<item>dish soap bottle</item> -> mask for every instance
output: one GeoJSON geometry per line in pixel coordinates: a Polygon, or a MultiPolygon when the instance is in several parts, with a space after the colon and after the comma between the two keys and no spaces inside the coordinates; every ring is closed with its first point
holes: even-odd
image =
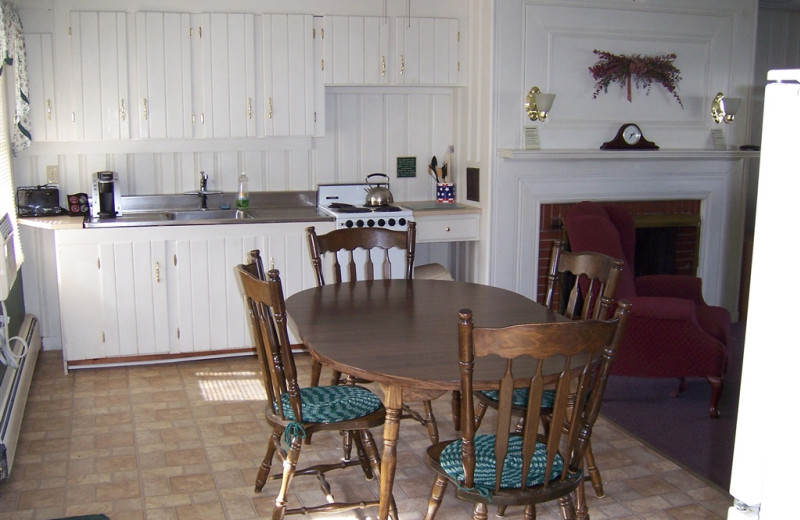
{"type": "Polygon", "coordinates": [[[245,172],[242,172],[239,177],[238,193],[236,203],[236,208],[240,210],[247,209],[249,205],[248,180],[245,172]]]}

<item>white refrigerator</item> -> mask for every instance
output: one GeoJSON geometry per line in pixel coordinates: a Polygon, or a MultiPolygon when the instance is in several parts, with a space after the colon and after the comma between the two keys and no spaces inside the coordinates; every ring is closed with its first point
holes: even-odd
{"type": "Polygon", "coordinates": [[[765,99],[750,291],[739,406],[730,489],[735,505],[729,509],[728,520],[781,520],[798,517],[796,473],[800,464],[797,442],[800,425],[797,402],[800,389],[800,341],[797,310],[800,279],[797,270],[800,258],[800,232],[797,227],[800,222],[800,77],[800,70],[773,70],[768,73],[765,99]]]}

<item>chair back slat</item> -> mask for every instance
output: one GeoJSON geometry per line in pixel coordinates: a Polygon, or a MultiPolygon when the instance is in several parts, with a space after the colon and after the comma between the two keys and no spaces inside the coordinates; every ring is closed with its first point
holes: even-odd
{"type": "Polygon", "coordinates": [[[360,280],[374,280],[376,271],[375,264],[372,255],[374,249],[383,249],[383,257],[380,261],[379,268],[383,278],[390,278],[392,265],[389,259],[389,251],[394,248],[405,252],[405,267],[404,276],[409,279],[412,277],[415,254],[416,226],[415,222],[409,222],[407,231],[397,231],[380,228],[347,228],[337,229],[319,236],[313,226],[305,228],[318,287],[325,285],[325,256],[331,256],[332,278],[335,283],[350,282],[360,280]],[[363,277],[358,276],[358,263],[354,254],[357,250],[364,253],[363,277]],[[339,257],[340,253],[348,256],[343,268],[339,257]]]}
{"type": "Polygon", "coordinates": [[[290,345],[287,325],[285,304],[280,277],[278,270],[272,269],[265,274],[266,280],[259,279],[259,268],[263,274],[263,265],[259,266],[260,258],[248,265],[237,265],[236,270],[249,309],[251,329],[260,363],[269,405],[268,410],[281,419],[287,418],[281,395],[288,394],[296,421],[302,421],[302,409],[297,378],[297,371],[290,345]]]}
{"type": "Polygon", "coordinates": [[[551,481],[562,480],[581,471],[583,456],[598,414],[608,370],[616,355],[630,307],[625,301],[618,303],[615,315],[609,320],[586,320],[518,325],[502,328],[486,328],[474,327],[471,310],[465,309],[459,312],[459,352],[462,399],[462,462],[465,472],[465,486],[472,486],[475,473],[475,442],[473,381],[474,365],[487,356],[499,356],[507,360],[505,371],[499,383],[497,426],[494,432],[495,466],[495,491],[512,476],[503,474],[505,456],[510,453],[510,438],[522,436],[521,458],[515,466],[523,468],[516,486],[526,490],[528,470],[534,463],[539,464],[544,450],[544,481],[540,486],[545,489],[551,481]],[[528,387],[527,410],[522,432],[515,432],[511,429],[513,393],[514,388],[528,387]],[[551,410],[552,421],[546,437],[537,432],[546,388],[551,388],[554,383],[555,387],[554,403],[545,407],[551,410]],[[564,470],[557,473],[561,458],[564,470]]]}
{"type": "Polygon", "coordinates": [[[609,256],[593,252],[574,253],[565,251],[563,241],[554,241],[547,278],[547,287],[544,304],[552,310],[556,310],[570,319],[605,319],[609,317],[614,304],[614,299],[624,264],[622,261],[609,256]]]}

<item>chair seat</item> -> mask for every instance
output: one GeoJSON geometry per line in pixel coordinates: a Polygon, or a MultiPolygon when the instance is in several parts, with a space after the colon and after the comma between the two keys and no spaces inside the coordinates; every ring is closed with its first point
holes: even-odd
{"type": "MultiPolygon", "coordinates": [[[[496,467],[495,456],[495,435],[484,434],[475,436],[475,486],[495,490],[496,467]]],[[[501,489],[518,489],[521,482],[522,466],[521,468],[523,440],[522,436],[510,436],[509,441],[508,453],[505,457],[501,489]]],[[[443,470],[457,482],[464,480],[464,473],[462,459],[462,440],[455,440],[442,450],[439,462],[443,470]]],[[[544,444],[537,443],[534,455],[528,472],[527,485],[530,487],[543,484],[546,460],[546,448],[544,444]]],[[[551,481],[559,478],[563,469],[563,461],[557,453],[553,466],[551,481]]]]}
{"type": "MultiPolygon", "coordinates": [[[[341,385],[336,386],[309,387],[300,389],[300,394],[302,405],[303,422],[310,423],[331,423],[345,421],[360,418],[376,411],[381,407],[381,402],[375,394],[363,387],[341,385]]],[[[295,419],[288,394],[284,393],[281,398],[286,419],[291,420],[295,419]]]]}
{"type": "MultiPolygon", "coordinates": [[[[514,389],[512,397],[512,405],[526,408],[529,395],[527,388],[522,388],[520,389],[514,389]]],[[[544,390],[542,397],[542,408],[549,408],[553,405],[555,393],[553,390],[544,390]]],[[[499,401],[499,392],[496,390],[485,390],[480,392],[482,395],[491,400],[497,402],[499,401]]]]}

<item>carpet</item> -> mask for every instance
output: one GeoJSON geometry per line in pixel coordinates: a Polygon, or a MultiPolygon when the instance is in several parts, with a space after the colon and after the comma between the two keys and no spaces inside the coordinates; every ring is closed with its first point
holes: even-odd
{"type": "Polygon", "coordinates": [[[710,384],[703,378],[688,378],[688,389],[677,397],[670,396],[678,387],[678,379],[658,379],[610,376],[600,414],[664,455],[706,480],[728,492],[732,463],[745,328],[743,324],[733,324],[728,372],[725,377],[723,393],[720,402],[720,417],[712,420],[708,414],[711,392],[710,384]]]}

